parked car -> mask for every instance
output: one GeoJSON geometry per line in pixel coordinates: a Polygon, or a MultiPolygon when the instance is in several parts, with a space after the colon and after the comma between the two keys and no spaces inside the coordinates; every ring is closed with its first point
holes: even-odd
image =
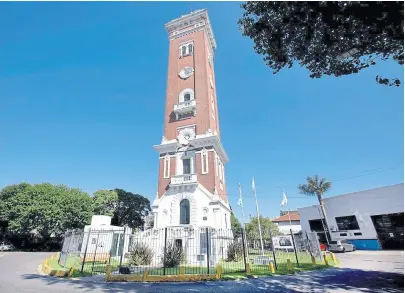
{"type": "Polygon", "coordinates": [[[14,245],[5,243],[4,242],[0,244],[0,251],[10,251],[15,250],[15,249],[14,245]]]}
{"type": "Polygon", "coordinates": [[[330,241],[329,244],[329,251],[336,252],[343,252],[355,251],[356,249],[356,247],[352,244],[346,240],[342,239],[344,240],[330,241]]]}

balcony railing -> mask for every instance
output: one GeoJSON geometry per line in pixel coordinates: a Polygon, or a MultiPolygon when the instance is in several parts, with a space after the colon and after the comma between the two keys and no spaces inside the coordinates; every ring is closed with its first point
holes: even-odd
{"type": "Polygon", "coordinates": [[[190,184],[196,184],[197,182],[197,174],[185,174],[181,175],[176,175],[171,177],[171,185],[190,184]]]}
{"type": "Polygon", "coordinates": [[[177,104],[174,105],[174,112],[177,114],[182,114],[194,112],[196,108],[196,101],[194,100],[190,100],[192,101],[188,101],[177,104]]]}

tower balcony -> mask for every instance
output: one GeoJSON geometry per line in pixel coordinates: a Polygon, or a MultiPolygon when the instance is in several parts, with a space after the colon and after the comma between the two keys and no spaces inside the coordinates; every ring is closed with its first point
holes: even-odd
{"type": "Polygon", "coordinates": [[[193,113],[193,115],[195,115],[196,105],[196,101],[194,100],[189,100],[191,101],[187,101],[180,103],[174,105],[174,109],[173,110],[176,115],[177,119],[179,115],[183,115],[189,113],[193,113]]]}
{"type": "Polygon", "coordinates": [[[180,175],[176,175],[171,177],[171,180],[170,185],[182,185],[186,184],[188,185],[197,184],[197,174],[184,174],[180,175]]]}

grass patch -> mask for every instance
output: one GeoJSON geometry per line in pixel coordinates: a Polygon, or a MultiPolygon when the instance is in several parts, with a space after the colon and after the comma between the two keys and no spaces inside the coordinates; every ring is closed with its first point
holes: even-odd
{"type": "MultiPolygon", "coordinates": [[[[316,264],[312,265],[311,255],[304,253],[298,254],[298,260],[299,264],[297,266],[295,254],[291,252],[278,251],[275,253],[277,266],[275,275],[281,275],[327,268],[322,259],[316,258],[316,264]],[[292,270],[288,270],[287,263],[287,259],[290,259],[292,266],[292,270]]],[[[250,265],[251,273],[248,277],[244,272],[245,266],[243,258],[238,261],[233,261],[229,262],[221,260],[223,279],[227,280],[248,278],[252,277],[271,276],[269,265],[254,265],[254,258],[262,253],[255,251],[250,251],[246,260],[250,265]]],[[[76,256],[69,256],[65,266],[58,265],[58,260],[49,260],[49,265],[56,270],[68,270],[74,265],[73,277],[79,277],[105,273],[108,261],[87,261],[83,264],[80,258],[76,256]],[[83,273],[81,271],[83,266],[83,273]]],[[[216,267],[210,267],[208,272],[207,265],[201,266],[184,266],[185,274],[216,274],[216,267]]],[[[136,274],[142,275],[144,270],[148,270],[148,275],[155,275],[164,276],[164,268],[149,268],[136,267],[136,274]]],[[[165,275],[180,275],[180,267],[165,268],[165,275]]],[[[113,273],[117,273],[119,269],[119,260],[111,258],[110,263],[113,273]]],[[[335,264],[328,255],[329,267],[338,265],[339,261],[335,264]]],[[[269,256],[270,260],[273,260],[273,252],[265,252],[265,255],[269,256]]],[[[128,265],[123,262],[122,266],[128,265]]]]}

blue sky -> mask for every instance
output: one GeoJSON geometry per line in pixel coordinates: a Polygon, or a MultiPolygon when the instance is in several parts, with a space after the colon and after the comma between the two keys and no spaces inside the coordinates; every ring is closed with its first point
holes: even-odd
{"type": "Polygon", "coordinates": [[[318,173],[334,182],[329,196],[403,182],[403,101],[403,88],[390,88],[375,84],[374,79],[378,73],[389,77],[404,76],[403,67],[392,62],[382,63],[357,75],[335,78],[310,79],[305,69],[295,68],[273,75],[253,49],[251,40],[241,35],[236,22],[242,13],[240,3],[224,2],[79,3],[3,3],[0,8],[0,187],[25,181],[32,183],[48,182],[65,184],[91,193],[99,189],[121,188],[153,198],[157,190],[158,155],[151,145],[160,143],[163,132],[163,121],[167,72],[168,42],[164,24],[172,19],[196,9],[207,7],[218,46],[215,55],[216,79],[222,141],[230,159],[226,169],[229,202],[239,217],[240,212],[236,205],[238,181],[243,185],[246,214],[254,214],[255,208],[250,186],[251,176],[255,177],[261,213],[266,216],[279,215],[282,187],[286,191],[291,209],[314,204],[317,200],[298,194],[297,185],[304,182],[306,176],[318,173]]]}

